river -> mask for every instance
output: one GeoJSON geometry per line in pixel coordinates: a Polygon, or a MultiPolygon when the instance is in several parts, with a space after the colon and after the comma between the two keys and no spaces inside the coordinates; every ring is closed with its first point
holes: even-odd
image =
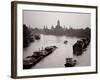
{"type": "Polygon", "coordinates": [[[77,60],[78,61],[76,66],[90,66],[90,61],[91,63],[90,58],[91,58],[90,55],[90,45],[87,47],[86,52],[85,50],[81,56],[73,56],[73,52],[72,47],[74,43],[78,40],[80,39],[75,37],[60,36],[46,35],[42,35],[41,33],[41,39],[39,40],[34,41],[36,42],[31,43],[29,47],[24,49],[23,52],[23,58],[28,57],[26,56],[31,56],[35,50],[36,51],[46,48],[45,47],[54,45],[58,47],[53,53],[43,59],[38,63],[34,66],[31,68],[49,68],[60,67],[64,67],[65,62],[65,58],[67,57],[76,58],[77,60]],[[65,39],[66,40],[69,42],[66,44],[64,44],[65,39]]]}

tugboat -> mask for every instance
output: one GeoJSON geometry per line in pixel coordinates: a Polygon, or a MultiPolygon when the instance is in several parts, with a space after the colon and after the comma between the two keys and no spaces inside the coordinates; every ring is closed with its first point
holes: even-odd
{"type": "Polygon", "coordinates": [[[77,61],[76,59],[70,58],[66,58],[65,68],[66,67],[74,67],[76,65],[77,61]]]}

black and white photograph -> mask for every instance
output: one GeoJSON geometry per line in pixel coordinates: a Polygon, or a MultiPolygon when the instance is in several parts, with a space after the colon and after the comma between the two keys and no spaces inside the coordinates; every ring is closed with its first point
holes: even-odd
{"type": "Polygon", "coordinates": [[[87,13],[63,12],[56,12],[44,11],[24,10],[23,13],[23,69],[27,69],[44,68],[52,68],[65,67],[63,68],[72,67],[77,67],[90,66],[91,64],[90,58],[91,54],[91,14],[87,13]]]}
{"type": "Polygon", "coordinates": [[[18,2],[14,1],[16,2],[12,2],[12,51],[12,57],[11,55],[12,61],[12,76],[16,78],[33,77],[37,77],[56,76],[71,75],[88,74],[97,73],[97,7],[95,6],[74,5],[66,4],[56,4],[48,3],[22,2],[18,2]]]}

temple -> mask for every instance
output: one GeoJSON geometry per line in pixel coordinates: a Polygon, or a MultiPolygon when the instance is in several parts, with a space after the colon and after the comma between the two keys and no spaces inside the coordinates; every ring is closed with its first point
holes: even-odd
{"type": "Polygon", "coordinates": [[[62,29],[62,27],[60,25],[60,21],[58,20],[57,22],[56,29],[62,29]]]}

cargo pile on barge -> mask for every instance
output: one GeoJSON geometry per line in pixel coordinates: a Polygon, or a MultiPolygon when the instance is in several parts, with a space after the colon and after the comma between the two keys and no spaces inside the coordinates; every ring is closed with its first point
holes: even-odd
{"type": "Polygon", "coordinates": [[[57,47],[55,46],[51,46],[47,47],[43,50],[37,51],[32,53],[34,54],[31,56],[26,57],[23,61],[23,69],[28,69],[35,65],[36,64],[44,58],[53,52],[57,47]]]}

